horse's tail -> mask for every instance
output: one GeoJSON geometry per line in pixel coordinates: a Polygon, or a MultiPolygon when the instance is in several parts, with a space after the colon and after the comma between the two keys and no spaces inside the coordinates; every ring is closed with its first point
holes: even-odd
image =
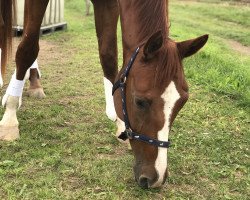
{"type": "Polygon", "coordinates": [[[16,14],[16,6],[15,0],[0,0],[0,45],[1,51],[2,49],[0,64],[1,62],[1,70],[2,74],[5,74],[7,62],[11,53],[12,39],[12,24],[16,14]]]}

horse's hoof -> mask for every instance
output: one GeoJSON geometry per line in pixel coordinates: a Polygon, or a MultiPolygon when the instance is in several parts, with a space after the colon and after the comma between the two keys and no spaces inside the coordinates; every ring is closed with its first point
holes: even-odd
{"type": "Polygon", "coordinates": [[[44,92],[43,88],[36,88],[34,89],[28,89],[27,94],[27,96],[40,99],[47,97],[46,96],[44,92]]]}
{"type": "Polygon", "coordinates": [[[9,141],[13,141],[19,138],[20,137],[19,133],[19,129],[18,126],[8,127],[0,126],[0,140],[9,141]]]}

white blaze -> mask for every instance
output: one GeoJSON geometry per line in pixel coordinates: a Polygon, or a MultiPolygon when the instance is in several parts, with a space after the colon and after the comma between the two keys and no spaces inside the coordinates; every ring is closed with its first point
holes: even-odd
{"type": "Polygon", "coordinates": [[[115,121],[117,116],[116,113],[115,109],[114,104],[112,93],[113,84],[106,78],[104,76],[104,86],[105,92],[106,108],[106,114],[110,120],[115,121]]]}
{"type": "MultiPolygon", "coordinates": [[[[163,109],[165,121],[163,128],[158,132],[158,140],[163,141],[168,141],[168,136],[170,129],[170,118],[175,104],[180,97],[180,95],[177,90],[174,82],[172,80],[165,90],[161,97],[164,101],[164,111],[163,109]]],[[[155,162],[155,169],[157,170],[159,177],[158,181],[153,185],[150,187],[156,187],[160,186],[163,182],[163,181],[167,166],[167,148],[158,147],[158,154],[157,158],[155,162]]]]}

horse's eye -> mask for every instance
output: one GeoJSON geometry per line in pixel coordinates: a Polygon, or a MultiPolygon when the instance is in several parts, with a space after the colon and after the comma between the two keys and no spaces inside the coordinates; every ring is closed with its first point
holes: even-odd
{"type": "Polygon", "coordinates": [[[136,106],[140,109],[146,109],[150,107],[151,103],[151,101],[147,99],[137,98],[136,97],[135,102],[136,106]]]}

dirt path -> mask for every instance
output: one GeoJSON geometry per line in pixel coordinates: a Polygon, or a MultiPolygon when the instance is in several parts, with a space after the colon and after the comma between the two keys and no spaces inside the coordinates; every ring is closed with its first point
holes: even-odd
{"type": "Polygon", "coordinates": [[[250,55],[250,47],[246,46],[244,46],[240,43],[236,41],[232,40],[229,40],[227,41],[230,46],[232,49],[237,51],[241,53],[246,55],[250,55]]]}

